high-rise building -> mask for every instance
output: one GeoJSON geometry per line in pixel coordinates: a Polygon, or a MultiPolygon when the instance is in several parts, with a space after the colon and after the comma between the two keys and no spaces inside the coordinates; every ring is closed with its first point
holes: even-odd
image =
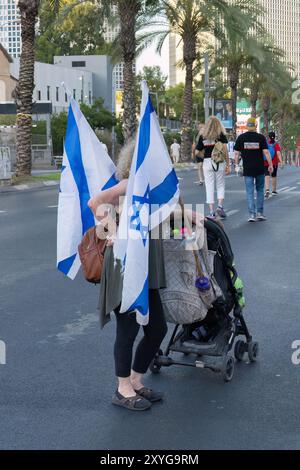
{"type": "Polygon", "coordinates": [[[17,5],[18,1],[16,0],[0,0],[0,42],[2,45],[13,58],[19,57],[21,53],[21,32],[20,17],[19,10],[17,5]]]}
{"type": "Polygon", "coordinates": [[[287,64],[292,64],[295,70],[295,74],[300,78],[300,0],[259,0],[266,11],[262,19],[263,24],[274,40],[276,45],[282,49],[285,53],[285,60],[287,64]]]}
{"type": "Polygon", "coordinates": [[[169,86],[174,86],[180,83],[185,83],[185,70],[179,66],[179,62],[183,60],[183,51],[182,42],[179,36],[173,33],[169,34],[169,86]]]}
{"type": "MultiPolygon", "coordinates": [[[[115,40],[118,35],[120,31],[120,25],[116,18],[118,13],[116,5],[112,5],[112,14],[116,19],[112,22],[105,19],[104,26],[104,32],[103,36],[106,42],[111,42],[115,40]]],[[[124,65],[122,61],[114,66],[113,73],[113,86],[116,91],[122,91],[124,87],[124,65]]],[[[134,68],[135,71],[135,65],[134,68]]]]}

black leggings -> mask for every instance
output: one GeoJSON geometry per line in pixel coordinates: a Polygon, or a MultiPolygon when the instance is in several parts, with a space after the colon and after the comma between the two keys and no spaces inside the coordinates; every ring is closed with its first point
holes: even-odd
{"type": "Polygon", "coordinates": [[[136,317],[135,313],[119,313],[119,308],[115,312],[117,323],[116,339],[114,349],[115,366],[116,376],[124,378],[129,377],[132,369],[137,373],[144,374],[147,370],[159,347],[167,332],[167,325],[165,320],[159,292],[158,290],[151,289],[149,292],[149,324],[143,327],[144,332],[144,336],[139,343],[136,349],[134,361],[132,366],[133,346],[140,327],[136,321],[136,317]]]}

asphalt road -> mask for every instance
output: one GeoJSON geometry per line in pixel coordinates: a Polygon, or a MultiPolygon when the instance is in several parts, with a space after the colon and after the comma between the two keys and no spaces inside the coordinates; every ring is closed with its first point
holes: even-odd
{"type": "MultiPolygon", "coordinates": [[[[5,341],[7,350],[7,364],[0,367],[0,449],[7,449],[300,449],[300,411],[299,402],[300,366],[291,364],[292,342],[300,338],[299,242],[300,168],[286,168],[279,176],[279,188],[286,188],[266,203],[267,222],[250,225],[246,222],[247,215],[243,179],[233,176],[228,178],[226,208],[230,215],[225,223],[233,246],[239,274],[244,279],[247,302],[245,316],[254,338],[260,342],[260,360],[255,364],[237,364],[233,381],[226,385],[219,375],[197,369],[175,366],[164,370],[157,376],[147,375],[146,383],[166,393],[165,403],[155,404],[149,412],[135,414],[112,406],[110,400],[115,387],[113,362],[114,320],[101,332],[96,309],[98,288],[87,284],[80,276],[73,282],[63,277],[55,268],[57,192],[55,188],[0,195],[0,340],[5,341]]],[[[196,174],[193,170],[180,173],[185,202],[204,203],[204,189],[195,185],[196,174]]]]}

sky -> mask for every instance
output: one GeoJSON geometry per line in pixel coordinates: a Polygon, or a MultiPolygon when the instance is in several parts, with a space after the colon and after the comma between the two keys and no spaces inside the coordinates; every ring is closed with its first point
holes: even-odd
{"type": "Polygon", "coordinates": [[[155,45],[147,48],[141,55],[137,60],[137,74],[142,70],[144,66],[152,66],[156,65],[160,66],[164,75],[169,75],[169,62],[168,47],[169,43],[167,38],[163,47],[161,56],[155,52],[155,48],[156,49],[155,45]]]}

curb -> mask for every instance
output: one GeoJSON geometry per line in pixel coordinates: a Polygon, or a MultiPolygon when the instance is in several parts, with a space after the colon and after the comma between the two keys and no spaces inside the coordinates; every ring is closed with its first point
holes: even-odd
{"type": "Polygon", "coordinates": [[[59,182],[52,180],[46,180],[48,181],[43,181],[35,183],[22,184],[14,185],[0,186],[0,194],[3,193],[18,192],[37,189],[47,189],[57,187],[59,186],[59,182]]]}

